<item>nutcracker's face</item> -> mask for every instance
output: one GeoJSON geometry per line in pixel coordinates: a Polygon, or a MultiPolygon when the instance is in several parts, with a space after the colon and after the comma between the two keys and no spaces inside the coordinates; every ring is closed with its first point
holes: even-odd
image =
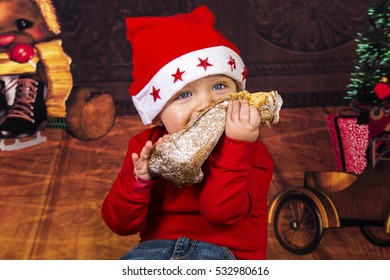
{"type": "Polygon", "coordinates": [[[0,52],[9,52],[16,45],[21,43],[33,45],[35,43],[48,40],[54,36],[54,34],[48,30],[44,20],[33,0],[0,0],[0,52]]]}

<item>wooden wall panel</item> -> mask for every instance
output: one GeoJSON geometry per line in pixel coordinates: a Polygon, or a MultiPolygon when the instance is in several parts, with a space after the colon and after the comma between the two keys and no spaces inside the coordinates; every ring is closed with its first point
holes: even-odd
{"type": "Polygon", "coordinates": [[[368,4],[376,1],[362,0],[351,1],[345,0],[297,0],[293,1],[277,0],[248,0],[244,1],[226,0],[215,0],[211,1],[201,0],[185,1],[163,0],[114,0],[110,1],[98,0],[79,1],[75,0],[54,0],[62,26],[61,36],[66,52],[73,58],[72,71],[76,84],[90,84],[99,85],[108,90],[115,98],[119,115],[136,113],[128,95],[128,87],[131,82],[131,49],[126,39],[125,28],[125,17],[132,16],[169,15],[181,12],[187,12],[200,5],[206,4],[216,15],[216,27],[240,48],[242,56],[248,67],[249,73],[247,87],[251,91],[258,90],[277,89],[284,97],[286,107],[333,106],[347,104],[343,99],[353,66],[353,61],[356,56],[354,39],[357,31],[365,22],[368,4]]]}

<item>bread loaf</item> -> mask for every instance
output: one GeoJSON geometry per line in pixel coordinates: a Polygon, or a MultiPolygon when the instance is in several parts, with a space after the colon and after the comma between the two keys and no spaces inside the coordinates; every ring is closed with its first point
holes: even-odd
{"type": "Polygon", "coordinates": [[[149,172],[156,174],[160,174],[168,180],[179,186],[192,185],[201,181],[203,177],[201,166],[214,148],[225,129],[226,111],[229,103],[235,100],[244,99],[248,100],[249,106],[255,106],[259,111],[261,119],[260,126],[271,126],[279,121],[279,112],[283,102],[281,97],[276,91],[251,93],[244,91],[239,93],[229,94],[212,104],[195,118],[189,122],[183,130],[171,135],[169,139],[156,146],[149,163],[149,172]]]}

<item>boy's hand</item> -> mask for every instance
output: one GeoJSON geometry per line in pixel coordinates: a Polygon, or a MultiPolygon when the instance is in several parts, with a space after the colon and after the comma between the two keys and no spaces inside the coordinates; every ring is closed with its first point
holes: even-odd
{"type": "MultiPolygon", "coordinates": [[[[154,147],[151,141],[147,141],[144,147],[143,147],[139,156],[135,153],[132,154],[132,158],[134,167],[134,172],[137,177],[144,180],[149,180],[154,179],[152,175],[149,171],[149,162],[151,155],[154,150],[154,147]]],[[[165,140],[169,139],[169,134],[162,136],[157,142],[157,145],[161,143],[165,140]]]]}
{"type": "Polygon", "coordinates": [[[246,100],[239,100],[233,102],[228,106],[226,120],[226,127],[225,134],[230,138],[242,141],[251,142],[256,141],[259,135],[260,117],[258,110],[254,107],[250,106],[246,100]]]}
{"type": "Polygon", "coordinates": [[[135,153],[132,154],[132,158],[134,166],[134,172],[137,177],[144,180],[150,180],[152,179],[148,169],[148,165],[150,158],[153,145],[151,141],[147,141],[141,152],[139,156],[135,153]]]}

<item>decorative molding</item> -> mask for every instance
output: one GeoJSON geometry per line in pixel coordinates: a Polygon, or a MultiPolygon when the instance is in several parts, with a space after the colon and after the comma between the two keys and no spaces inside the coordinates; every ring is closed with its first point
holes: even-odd
{"type": "Polygon", "coordinates": [[[353,69],[354,63],[353,59],[337,59],[333,60],[317,60],[295,61],[282,61],[267,63],[255,63],[247,65],[249,76],[265,75],[275,75],[298,74],[329,73],[346,72],[350,73],[353,69]]]}
{"type": "Polygon", "coordinates": [[[321,92],[299,93],[287,93],[283,94],[283,108],[292,108],[313,107],[339,106],[344,106],[349,104],[349,101],[345,99],[346,93],[341,91],[336,91],[334,92],[321,92]]]}
{"type": "Polygon", "coordinates": [[[342,45],[352,40],[356,35],[357,27],[364,23],[366,18],[367,4],[367,0],[357,0],[352,3],[348,0],[328,1],[330,0],[295,0],[291,1],[279,0],[250,0],[250,6],[249,8],[251,25],[259,36],[272,44],[287,50],[303,52],[319,52],[332,49],[342,45]]]}

